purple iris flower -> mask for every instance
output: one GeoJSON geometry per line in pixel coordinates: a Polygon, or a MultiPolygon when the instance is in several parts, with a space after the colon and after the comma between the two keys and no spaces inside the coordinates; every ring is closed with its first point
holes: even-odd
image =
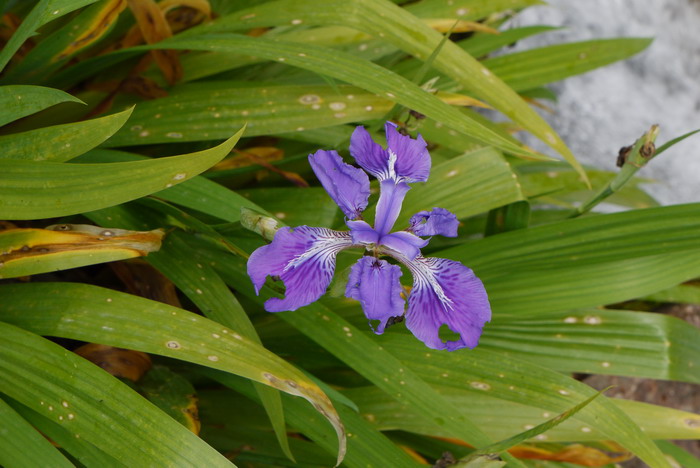
{"type": "Polygon", "coordinates": [[[257,249],[248,260],[248,273],[258,293],[268,275],[280,277],[286,287],[286,297],[266,300],[265,309],[270,312],[291,311],[316,301],[325,293],[334,273],[337,253],[344,249],[354,247],[364,248],[368,252],[351,269],[345,295],[359,301],[367,319],[380,322],[373,331],[381,335],[387,326],[404,317],[409,330],[430,348],[453,350],[477,346],[484,324],[491,319],[490,305],[482,283],[469,268],[456,261],[422,256],[420,249],[429,243],[420,236],[441,235],[456,238],[458,221],[455,215],[441,207],[419,212],[410,219],[409,226],[405,231],[391,232],[411,183],[427,181],[432,164],[426,143],[420,135],[416,139],[400,134],[393,123],[385,124],[387,149],[374,142],[364,127],[357,127],[351,138],[350,152],[360,166],[380,181],[380,194],[373,227],[361,218],[361,214],[367,206],[370,193],[370,180],[363,170],[345,163],[336,151],[320,150],[309,156],[309,161],[320,182],[345,215],[349,231],[303,226],[293,228],[285,227],[278,230],[272,243],[257,249]],[[401,267],[384,260],[381,256],[391,257],[404,265],[413,276],[413,285],[408,298],[408,308],[405,312],[404,289],[400,283],[401,267]],[[443,324],[460,336],[458,340],[443,342],[438,333],[443,324]]]}

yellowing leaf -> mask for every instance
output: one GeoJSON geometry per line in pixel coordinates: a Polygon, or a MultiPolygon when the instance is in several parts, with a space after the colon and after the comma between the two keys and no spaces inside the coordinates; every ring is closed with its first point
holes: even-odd
{"type": "Polygon", "coordinates": [[[0,231],[0,278],[24,276],[141,256],[159,249],[164,232],[160,229],[146,232],[101,228],[97,226],[64,224],[50,227],[46,229],[11,229],[0,231]]]}
{"type": "Polygon", "coordinates": [[[178,32],[191,27],[202,22],[211,20],[211,7],[208,1],[204,0],[165,0],[158,3],[158,6],[165,14],[166,19],[170,27],[173,32],[178,32]]]}
{"type": "MultiPolygon", "coordinates": [[[[157,43],[172,36],[172,31],[165,17],[164,13],[153,0],[127,0],[129,7],[134,15],[145,41],[149,44],[157,43]]],[[[173,84],[182,78],[183,70],[176,52],[172,50],[154,50],[150,52],[158,66],[169,83],[173,84]]]]}
{"type": "Polygon", "coordinates": [[[104,3],[102,8],[81,35],[74,40],[64,49],[53,58],[54,62],[70,56],[93,43],[102,37],[107,32],[117,19],[119,15],[126,7],[126,0],[111,0],[104,3]]]}
{"type": "Polygon", "coordinates": [[[501,34],[498,30],[485,25],[485,24],[473,21],[460,20],[456,21],[453,19],[425,19],[424,21],[427,25],[436,30],[443,33],[450,31],[453,33],[460,33],[477,31],[492,34],[501,34]]]}
{"type": "Polygon", "coordinates": [[[438,92],[437,97],[447,104],[458,106],[467,106],[483,108],[492,109],[492,107],[484,102],[479,100],[472,97],[461,94],[442,92],[438,92]]]}

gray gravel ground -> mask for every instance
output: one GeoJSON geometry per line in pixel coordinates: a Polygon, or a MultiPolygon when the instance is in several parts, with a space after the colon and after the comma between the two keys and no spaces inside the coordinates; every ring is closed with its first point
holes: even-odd
{"type": "MultiPolygon", "coordinates": [[[[653,44],[642,53],[628,60],[569,79],[553,86],[560,101],[554,106],[556,114],[542,114],[561,135],[581,161],[603,168],[614,169],[617,150],[631,143],[654,123],[661,125],[660,143],[700,127],[700,0],[550,0],[549,5],[529,8],[513,20],[514,25],[548,24],[567,28],[521,41],[516,50],[527,49],[547,44],[610,37],[655,37],[653,44]]],[[[640,176],[654,179],[658,182],[647,187],[649,192],[664,204],[700,202],[700,133],[672,148],[641,171],[640,176]]]]}

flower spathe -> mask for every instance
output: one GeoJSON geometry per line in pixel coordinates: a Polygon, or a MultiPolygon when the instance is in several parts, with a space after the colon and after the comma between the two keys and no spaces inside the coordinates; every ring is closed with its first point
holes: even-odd
{"type": "Polygon", "coordinates": [[[357,247],[365,249],[372,254],[364,256],[351,268],[345,296],[359,301],[367,319],[380,322],[373,330],[378,334],[383,333],[387,325],[404,315],[407,328],[430,348],[453,350],[477,345],[484,325],[491,317],[489,302],[482,283],[469,268],[456,261],[422,256],[421,249],[430,241],[421,237],[437,235],[456,237],[458,224],[456,216],[443,208],[435,208],[415,214],[404,231],[391,232],[411,183],[428,180],[431,162],[425,141],[419,135],[416,140],[400,133],[394,124],[386,122],[387,149],[374,142],[364,127],[357,127],[351,138],[350,152],[362,169],[346,164],[337,152],[320,150],[309,156],[310,165],[323,186],[345,215],[349,232],[304,226],[279,229],[271,244],[258,248],[248,260],[248,271],[257,294],[268,276],[278,276],[286,286],[285,298],[272,298],[265,302],[265,309],[271,312],[294,310],[318,300],[326,291],[334,275],[336,254],[346,248],[357,247]],[[369,179],[365,171],[380,181],[380,194],[373,226],[361,219],[361,213],[367,206],[370,193],[369,179]],[[414,277],[406,311],[405,291],[400,282],[401,268],[380,256],[389,256],[406,266],[414,277]],[[443,324],[460,337],[456,340],[444,342],[438,334],[443,324]]]}

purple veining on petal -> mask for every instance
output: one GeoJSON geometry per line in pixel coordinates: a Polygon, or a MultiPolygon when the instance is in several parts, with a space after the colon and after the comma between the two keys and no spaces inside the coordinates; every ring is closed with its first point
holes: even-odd
{"type": "Polygon", "coordinates": [[[376,210],[374,226],[375,230],[382,235],[389,233],[393,227],[400,213],[402,204],[406,194],[411,187],[405,182],[396,182],[391,179],[387,179],[380,182],[380,195],[376,210]]]}
{"type": "Polygon", "coordinates": [[[377,244],[379,241],[379,235],[367,222],[360,220],[355,221],[347,221],[346,223],[350,229],[350,234],[354,245],[365,245],[377,244]]]}
{"type": "Polygon", "coordinates": [[[309,304],[319,299],[325,292],[331,281],[335,268],[335,260],[338,252],[353,245],[350,233],[305,226],[292,229],[285,227],[278,230],[272,243],[259,248],[251,254],[247,265],[248,273],[258,293],[268,275],[280,277],[286,286],[285,298],[272,298],[265,302],[265,309],[270,312],[290,311],[309,304]]]}
{"type": "Polygon", "coordinates": [[[350,152],[358,164],[369,173],[379,180],[383,180],[390,177],[389,170],[389,156],[388,152],[372,139],[368,131],[363,126],[357,126],[350,139],[350,152]]]}
{"type": "Polygon", "coordinates": [[[394,257],[405,264],[413,274],[413,287],[409,298],[406,316],[406,325],[412,333],[429,347],[435,349],[446,349],[450,351],[466,347],[473,348],[477,346],[484,324],[491,319],[491,311],[487,295],[482,283],[470,269],[458,262],[440,258],[418,256],[412,261],[398,256],[394,257]],[[439,335],[439,330],[444,323],[454,332],[460,335],[459,340],[443,342],[439,335]]]}
{"type": "Polygon", "coordinates": [[[412,216],[409,222],[410,226],[407,230],[421,236],[441,235],[447,237],[457,237],[457,232],[459,224],[456,215],[445,209],[436,207],[429,211],[421,211],[412,216]]]}
{"type": "Polygon", "coordinates": [[[389,262],[365,255],[352,267],[345,295],[359,301],[368,320],[379,320],[380,322],[376,328],[375,333],[379,334],[383,333],[389,319],[403,315],[405,302],[401,295],[402,289],[399,279],[402,274],[400,267],[387,263],[389,262]]]}
{"type": "Polygon", "coordinates": [[[331,197],[349,219],[357,219],[367,206],[370,193],[369,180],[365,172],[360,169],[345,163],[336,151],[320,150],[308,157],[310,165],[323,186],[331,197]]]}
{"type": "Polygon", "coordinates": [[[411,182],[426,182],[429,176],[431,167],[431,159],[427,148],[427,144],[420,134],[414,139],[407,135],[402,135],[397,129],[395,124],[388,122],[385,125],[387,148],[391,157],[391,153],[396,154],[396,161],[393,170],[396,174],[398,178],[411,182]]]}
{"type": "Polygon", "coordinates": [[[421,238],[407,231],[398,231],[381,237],[379,244],[391,250],[388,252],[383,248],[381,252],[391,255],[396,252],[410,260],[415,259],[420,253],[420,249],[428,244],[429,241],[421,238]]]}

